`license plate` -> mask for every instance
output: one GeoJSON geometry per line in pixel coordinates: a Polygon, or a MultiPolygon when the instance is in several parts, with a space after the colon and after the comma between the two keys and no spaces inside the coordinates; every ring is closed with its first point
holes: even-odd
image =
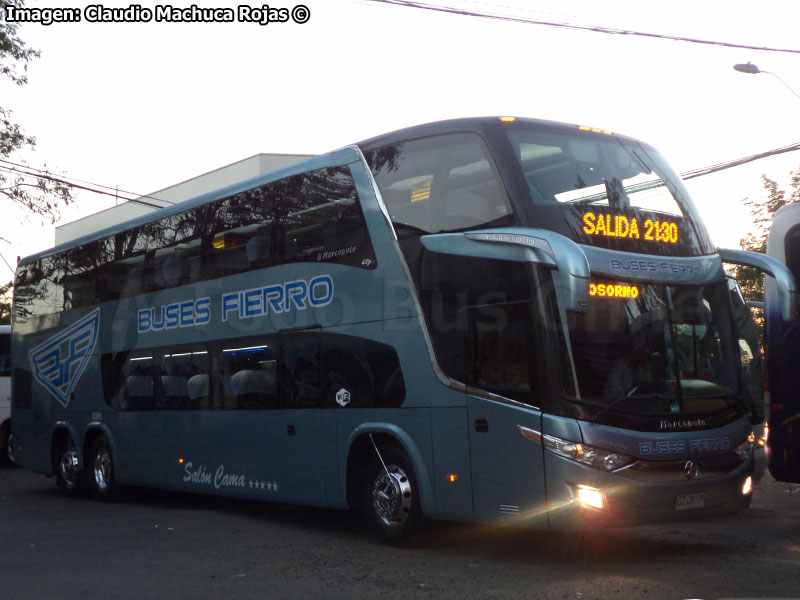
{"type": "Polygon", "coordinates": [[[675,502],[675,510],[685,510],[696,509],[704,507],[706,497],[706,493],[686,493],[677,495],[675,502]]]}

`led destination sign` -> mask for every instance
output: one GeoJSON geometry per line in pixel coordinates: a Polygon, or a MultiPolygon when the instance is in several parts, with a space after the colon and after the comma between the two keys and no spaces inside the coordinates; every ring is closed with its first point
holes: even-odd
{"type": "Polygon", "coordinates": [[[636,299],[639,295],[639,290],[637,286],[628,284],[601,284],[591,283],[589,287],[589,295],[592,297],[601,297],[631,299],[636,299]]]}
{"type": "Polygon", "coordinates": [[[677,244],[679,239],[679,228],[677,222],[657,220],[649,218],[640,223],[640,217],[622,215],[600,214],[591,211],[584,213],[582,218],[583,226],[583,232],[591,236],[640,240],[648,242],[659,243],[677,244]]]}

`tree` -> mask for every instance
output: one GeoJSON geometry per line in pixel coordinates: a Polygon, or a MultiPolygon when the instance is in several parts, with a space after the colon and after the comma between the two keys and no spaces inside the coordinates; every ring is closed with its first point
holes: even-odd
{"type": "MultiPolygon", "coordinates": [[[[68,184],[53,177],[48,170],[40,170],[29,167],[24,159],[9,160],[14,154],[23,150],[32,150],[36,143],[35,138],[25,133],[19,125],[13,122],[12,110],[0,106],[0,200],[11,201],[30,213],[54,223],[58,217],[58,209],[60,204],[68,205],[72,200],[72,189],[68,184]]],[[[9,22],[3,18],[0,22],[0,75],[9,78],[12,83],[21,86],[27,83],[27,63],[40,55],[38,51],[27,47],[24,42],[18,35],[19,24],[9,22]]],[[[15,6],[24,6],[24,1],[17,0],[15,6]]]]}
{"type": "Polygon", "coordinates": [[[0,325],[7,325],[11,324],[12,299],[11,294],[13,287],[13,280],[4,285],[0,285],[0,325]]]}
{"type": "MultiPolygon", "coordinates": [[[[766,253],[767,237],[775,214],[781,207],[794,202],[800,201],[800,167],[795,171],[790,174],[790,184],[792,191],[788,198],[785,191],[780,189],[778,183],[762,175],[762,181],[767,194],[767,201],[748,199],[744,200],[745,205],[749,207],[755,229],[740,240],[741,249],[766,253]]],[[[736,271],[736,276],[746,300],[763,301],[763,276],[760,272],[750,268],[738,267],[736,271]]]]}

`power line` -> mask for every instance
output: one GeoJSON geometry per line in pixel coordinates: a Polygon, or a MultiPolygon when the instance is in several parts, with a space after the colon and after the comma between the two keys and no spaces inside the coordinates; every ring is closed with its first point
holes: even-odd
{"type": "MultiPolygon", "coordinates": [[[[92,188],[68,181],[62,178],[56,177],[44,171],[23,165],[0,159],[0,162],[5,162],[16,166],[8,167],[0,164],[0,170],[43,179],[64,185],[73,188],[83,190],[102,195],[120,198],[119,194],[92,188]],[[33,172],[29,169],[40,172],[39,173],[33,172]]],[[[170,204],[175,203],[147,196],[143,196],[136,198],[128,198],[122,197],[123,200],[146,206],[155,209],[160,209],[165,207],[141,199],[144,198],[149,198],[170,204]]],[[[100,186],[97,184],[89,184],[108,188],[108,186],[100,186]]]]}
{"type": "Polygon", "coordinates": [[[741,165],[772,156],[800,150],[800,142],[775,149],[763,152],[749,156],[710,166],[691,170],[680,174],[682,179],[686,180],[713,173],[741,165]]]}
{"type": "Polygon", "coordinates": [[[800,49],[776,48],[710,40],[682,36],[678,36],[592,25],[577,25],[569,23],[528,18],[517,16],[481,12],[448,6],[435,5],[411,0],[363,0],[367,2],[380,3],[445,13],[476,17],[517,23],[555,27],[565,29],[610,34],[635,36],[667,40],[751,50],[800,54],[800,49]]]}
{"type": "MultiPolygon", "coordinates": [[[[121,199],[125,201],[133,201],[139,198],[146,198],[160,201],[169,204],[174,204],[174,202],[126,190],[121,190],[117,187],[113,187],[84,180],[62,174],[61,178],[69,180],[76,181],[83,184],[114,191],[116,196],[120,192],[124,194],[129,194],[133,197],[130,198],[122,196],[121,199]]],[[[38,177],[46,178],[51,176],[49,171],[42,169],[0,158],[0,163],[5,163],[17,167],[39,172],[41,175],[28,174],[38,177]]]]}

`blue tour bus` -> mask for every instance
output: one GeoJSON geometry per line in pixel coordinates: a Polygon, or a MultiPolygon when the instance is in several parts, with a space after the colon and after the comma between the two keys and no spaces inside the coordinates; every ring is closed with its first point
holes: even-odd
{"type": "MultiPolygon", "coordinates": [[[[395,542],[407,538],[424,518],[505,522],[560,527],[645,522],[732,513],[750,505],[753,422],[759,420],[742,365],[740,325],[722,261],[754,265],[772,274],[783,272],[780,264],[747,252],[715,250],[680,180],[653,148],[635,140],[598,129],[521,118],[495,117],[442,121],[386,134],[177,205],[19,261],[15,286],[13,427],[16,463],[55,477],[66,492],[110,500],[122,484],[339,508],[360,508],[381,540],[395,542]]],[[[793,302],[793,282],[780,275],[782,303],[793,302]]]]}
{"type": "MultiPolygon", "coordinates": [[[[792,483],[800,483],[800,380],[800,322],[795,312],[794,319],[788,321],[781,318],[779,302],[778,285],[770,278],[766,279],[765,290],[766,353],[769,379],[770,403],[768,450],[768,468],[775,479],[792,483]]],[[[797,281],[800,276],[800,204],[792,203],[781,207],[775,214],[767,241],[767,255],[786,265],[797,281]]]]}

